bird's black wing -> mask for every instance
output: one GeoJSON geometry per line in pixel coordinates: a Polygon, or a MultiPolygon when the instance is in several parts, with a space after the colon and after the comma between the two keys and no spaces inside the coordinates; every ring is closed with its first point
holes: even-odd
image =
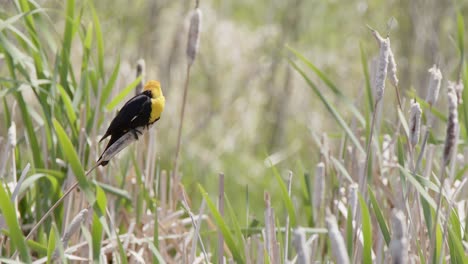
{"type": "Polygon", "coordinates": [[[111,135],[114,139],[114,141],[126,132],[131,129],[147,124],[150,116],[151,110],[151,98],[143,94],[141,94],[134,97],[127,102],[120,110],[116,116],[112,121],[104,136],[99,140],[101,141],[111,135]]]}

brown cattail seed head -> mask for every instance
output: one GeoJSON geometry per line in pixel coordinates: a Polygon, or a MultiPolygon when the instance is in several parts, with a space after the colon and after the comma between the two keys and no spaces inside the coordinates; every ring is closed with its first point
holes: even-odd
{"type": "Polygon", "coordinates": [[[390,244],[390,252],[392,256],[392,263],[397,264],[403,264],[408,263],[408,244],[407,235],[406,228],[407,230],[406,223],[406,218],[403,212],[398,210],[394,210],[392,218],[392,227],[393,235],[392,240],[390,244]]]}
{"type": "Polygon", "coordinates": [[[420,106],[418,102],[412,100],[411,103],[410,113],[409,128],[409,138],[410,142],[413,147],[417,144],[419,140],[420,132],[421,117],[422,111],[420,106]]]}
{"type": "Polygon", "coordinates": [[[443,158],[444,162],[444,166],[447,166],[449,164],[452,153],[455,148],[458,122],[458,112],[457,108],[458,104],[457,103],[458,101],[455,88],[456,84],[449,81],[448,90],[448,101],[449,111],[447,127],[446,134],[446,138],[444,148],[443,158]]]}
{"type": "Polygon", "coordinates": [[[377,103],[382,99],[384,92],[387,73],[389,61],[390,47],[390,42],[389,38],[382,38],[378,32],[372,29],[372,33],[378,42],[380,46],[380,51],[378,60],[378,64],[374,88],[376,92],[376,97],[375,99],[377,103]]]}
{"type": "Polygon", "coordinates": [[[397,67],[394,56],[393,52],[390,47],[389,52],[389,61],[388,70],[389,80],[391,84],[395,87],[397,87],[399,82],[398,78],[397,77],[397,67]]]}
{"type": "Polygon", "coordinates": [[[199,46],[199,36],[201,28],[201,24],[202,14],[200,9],[196,8],[191,14],[189,31],[188,37],[187,52],[186,50],[189,65],[192,65],[198,52],[199,46]]]}
{"type": "Polygon", "coordinates": [[[431,106],[435,104],[438,98],[440,87],[441,86],[442,74],[439,68],[435,65],[433,65],[428,71],[430,74],[429,84],[427,97],[426,98],[427,103],[431,106]]]}

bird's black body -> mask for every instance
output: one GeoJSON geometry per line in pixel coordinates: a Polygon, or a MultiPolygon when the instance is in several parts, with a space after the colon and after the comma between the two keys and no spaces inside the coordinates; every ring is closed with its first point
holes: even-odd
{"type": "MultiPolygon", "coordinates": [[[[151,91],[145,91],[130,99],[120,110],[112,121],[103,137],[101,138],[100,142],[109,136],[111,137],[103,153],[116,141],[122,136],[129,131],[142,126],[149,125],[150,116],[151,112],[151,91]]],[[[134,135],[137,137],[139,135],[134,135]]]]}

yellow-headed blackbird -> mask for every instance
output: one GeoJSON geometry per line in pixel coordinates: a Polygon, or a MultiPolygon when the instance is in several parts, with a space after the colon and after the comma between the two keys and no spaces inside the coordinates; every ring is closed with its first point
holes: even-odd
{"type": "MultiPolygon", "coordinates": [[[[136,128],[144,126],[148,126],[159,120],[165,106],[165,98],[162,92],[160,82],[152,80],[147,82],[142,92],[129,100],[120,110],[112,121],[104,135],[99,142],[100,142],[109,136],[111,137],[103,153],[115,142],[127,132],[133,132],[136,138],[138,139],[138,132],[136,128]]],[[[103,161],[99,164],[103,166],[107,165],[108,161],[103,161]]]]}

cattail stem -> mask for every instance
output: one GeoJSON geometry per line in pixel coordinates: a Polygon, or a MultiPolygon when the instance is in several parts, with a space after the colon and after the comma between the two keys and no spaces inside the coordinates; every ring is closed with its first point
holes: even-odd
{"type": "Polygon", "coordinates": [[[456,83],[449,82],[448,93],[448,101],[449,111],[445,142],[444,146],[443,159],[443,163],[441,167],[440,176],[440,183],[437,206],[436,211],[434,223],[432,228],[431,249],[431,256],[430,260],[434,259],[436,239],[435,234],[438,223],[438,220],[442,204],[442,200],[444,185],[447,177],[447,173],[445,171],[451,161],[453,155],[456,150],[457,140],[458,118],[458,111],[457,109],[459,101],[457,97],[456,83]]]}
{"type": "MultiPolygon", "coordinates": [[[[32,235],[45,220],[63,201],[78,185],[79,183],[77,180],[55,203],[42,217],[33,227],[26,237],[25,236],[25,240],[26,240],[30,239],[32,235]]],[[[87,176],[98,166],[93,166],[90,170],[86,172],[85,176],[87,176]]],[[[13,255],[16,255],[16,251],[15,254],[13,255]]]]}
{"type": "Polygon", "coordinates": [[[178,160],[180,152],[181,143],[181,139],[182,129],[184,121],[185,108],[187,95],[189,81],[191,65],[187,65],[186,74],[186,78],[184,88],[182,103],[180,116],[180,120],[179,124],[177,141],[176,152],[174,161],[173,166],[172,178],[174,178],[176,174],[177,172],[178,174],[178,160]]]}
{"type": "Polygon", "coordinates": [[[195,9],[191,15],[188,35],[187,48],[186,50],[187,60],[186,76],[183,95],[178,133],[176,151],[173,165],[173,169],[172,178],[174,179],[178,170],[178,161],[180,152],[181,142],[181,137],[184,117],[186,101],[189,81],[190,75],[190,70],[195,60],[199,47],[200,34],[201,26],[201,12],[199,8],[199,1],[197,0],[196,3],[195,9]]]}
{"type": "Polygon", "coordinates": [[[367,193],[367,178],[368,174],[367,172],[369,164],[369,160],[371,155],[371,146],[373,138],[374,129],[376,116],[378,101],[374,103],[374,111],[372,116],[369,139],[366,148],[366,155],[364,169],[362,177],[360,181],[360,186],[361,190],[360,191],[364,198],[367,199],[366,195],[367,193]]]}
{"type": "MultiPolygon", "coordinates": [[[[219,182],[218,211],[223,218],[224,214],[224,174],[220,172],[219,177],[219,182]]],[[[223,263],[224,261],[224,238],[222,233],[221,230],[218,230],[218,263],[223,263]]]]}

